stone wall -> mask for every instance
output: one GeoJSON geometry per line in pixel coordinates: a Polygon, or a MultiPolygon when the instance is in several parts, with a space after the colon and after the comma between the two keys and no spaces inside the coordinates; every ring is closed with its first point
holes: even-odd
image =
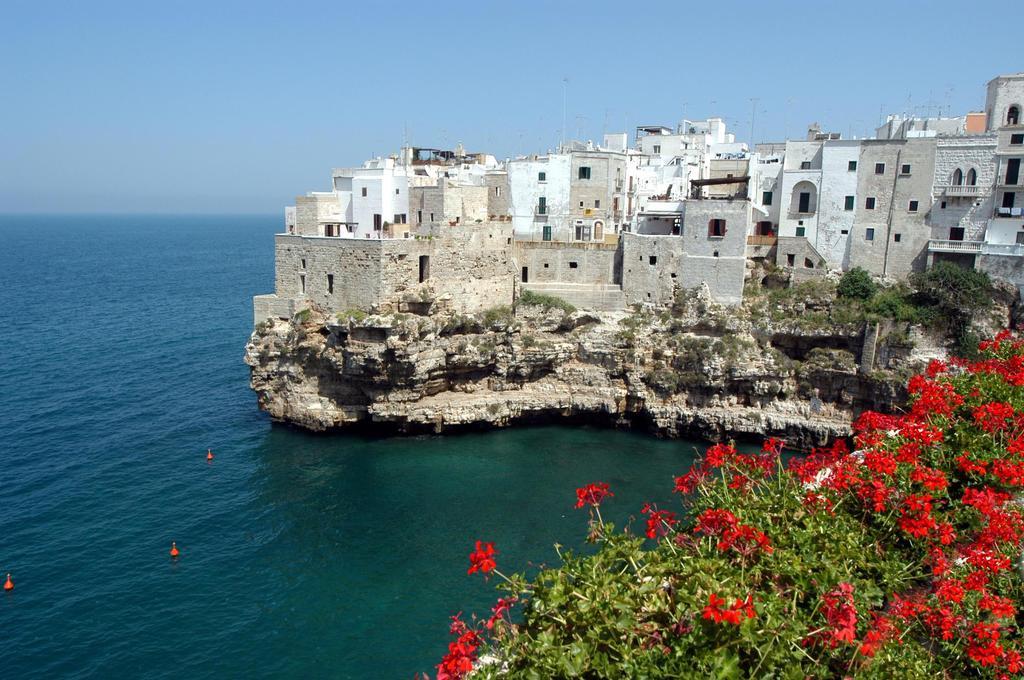
{"type": "Polygon", "coordinates": [[[341,211],[340,204],[333,192],[318,192],[296,197],[296,234],[315,236],[322,236],[321,221],[329,218],[342,222],[346,220],[341,211]]]}
{"type": "Polygon", "coordinates": [[[935,138],[890,140],[862,140],[859,164],[855,225],[850,242],[849,267],[862,267],[873,274],[904,278],[913,271],[925,269],[930,229],[925,222],[930,208],[935,156],[935,138]],[[875,173],[876,163],[885,163],[884,172],[875,173]],[[901,172],[902,165],[911,165],[910,174],[901,172]],[[917,201],[917,211],[910,211],[910,201],[917,201]],[[866,206],[869,197],[875,200],[873,209],[866,206]]]}
{"type": "Polygon", "coordinates": [[[515,242],[514,254],[521,281],[523,267],[527,269],[527,282],[534,283],[609,284],[618,283],[618,246],[599,243],[569,243],[540,241],[538,242],[515,242]]]}
{"type": "Polygon", "coordinates": [[[435,296],[446,298],[449,308],[468,313],[511,303],[514,295],[515,275],[512,253],[512,229],[510,223],[485,223],[479,224],[439,228],[440,235],[426,239],[386,242],[391,247],[385,252],[388,256],[408,253],[403,267],[395,267],[393,276],[390,267],[386,267],[382,293],[395,299],[418,282],[420,256],[429,256],[429,276],[427,283],[435,296]]]}
{"type": "Polygon", "coordinates": [[[464,223],[484,222],[488,219],[489,199],[487,186],[458,185],[445,178],[439,178],[437,186],[412,187],[409,191],[411,218],[413,225],[436,223],[449,224],[453,222],[464,223]]]}
{"type": "Polygon", "coordinates": [[[992,213],[993,198],[991,189],[995,178],[995,163],[996,140],[994,134],[941,138],[936,139],[936,155],[934,177],[934,192],[931,210],[928,217],[931,239],[950,239],[952,228],[964,228],[963,241],[982,241],[987,223],[992,213]],[[969,170],[974,169],[977,177],[976,186],[979,193],[974,196],[947,195],[945,188],[953,184],[953,175],[958,168],[962,172],[963,183],[966,187],[969,170]]]}
{"type": "Polygon", "coordinates": [[[976,268],[981,271],[987,272],[990,276],[1007,280],[1017,286],[1019,291],[1024,295],[1024,258],[1013,255],[1002,255],[978,254],[976,261],[976,268]]]}
{"type": "Polygon", "coordinates": [[[823,276],[827,270],[826,260],[810,243],[808,239],[801,237],[780,237],[777,242],[776,253],[776,264],[791,270],[793,283],[798,283],[808,279],[823,276]]]}
{"type": "Polygon", "coordinates": [[[746,237],[748,232],[750,205],[748,201],[708,200],[687,201],[682,236],[651,236],[625,233],[621,235],[622,259],[622,286],[628,303],[668,304],[672,301],[676,288],[691,289],[706,283],[712,299],[723,304],[741,303],[746,269],[746,237]],[[709,236],[708,224],[711,219],[726,219],[726,230],[723,237],[709,236]]]}
{"type": "Polygon", "coordinates": [[[275,286],[276,300],[261,299],[253,304],[255,314],[279,315],[282,310],[300,309],[311,304],[333,312],[396,305],[411,295],[416,300],[444,298],[448,306],[456,311],[471,312],[512,302],[515,274],[512,265],[511,226],[507,223],[438,228],[430,237],[410,239],[358,239],[277,235],[275,250],[276,265],[275,286]],[[426,275],[425,282],[420,281],[421,257],[426,275]]]}
{"type": "Polygon", "coordinates": [[[510,216],[510,190],[507,172],[489,172],[483,177],[488,191],[487,196],[487,211],[488,219],[495,219],[510,216]]]}
{"type": "Polygon", "coordinates": [[[278,297],[304,300],[333,311],[341,311],[353,308],[366,308],[379,301],[383,245],[382,240],[280,235],[275,237],[275,292],[278,297]]]}

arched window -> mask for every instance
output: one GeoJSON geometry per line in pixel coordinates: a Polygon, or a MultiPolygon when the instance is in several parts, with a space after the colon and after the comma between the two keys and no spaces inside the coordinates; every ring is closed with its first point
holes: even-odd
{"type": "Polygon", "coordinates": [[[963,184],[963,174],[961,169],[957,168],[954,172],[952,176],[952,182],[951,180],[953,186],[959,186],[963,184]]]}
{"type": "Polygon", "coordinates": [[[1007,125],[1018,125],[1020,117],[1020,108],[1015,105],[1009,107],[1007,114],[1007,125]]]}
{"type": "Polygon", "coordinates": [[[970,186],[975,186],[977,183],[977,174],[975,169],[971,168],[968,172],[966,178],[966,184],[970,186]]]}

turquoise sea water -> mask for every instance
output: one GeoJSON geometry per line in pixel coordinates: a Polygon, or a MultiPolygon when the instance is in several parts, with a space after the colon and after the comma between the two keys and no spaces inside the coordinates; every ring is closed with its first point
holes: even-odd
{"type": "Polygon", "coordinates": [[[446,648],[448,615],[460,610],[485,613],[495,596],[491,586],[465,574],[468,552],[477,538],[496,542],[501,567],[512,570],[555,559],[552,543],[577,545],[585,532],[585,512],[573,510],[574,488],[589,481],[609,481],[617,497],[606,501],[606,517],[622,522],[648,499],[674,506],[671,477],[688,467],[694,444],[613,431],[561,426],[443,437],[369,438],[346,435],[317,436],[273,424],[257,409],[242,356],[251,325],[250,295],[273,290],[273,235],[279,217],[0,216],[0,575],[12,572],[17,589],[0,597],[0,678],[263,677],[411,678],[415,671],[431,671],[446,648]],[[167,555],[173,539],[183,552],[175,563],[167,555]],[[217,454],[212,465],[204,461],[207,446],[217,454]]]}

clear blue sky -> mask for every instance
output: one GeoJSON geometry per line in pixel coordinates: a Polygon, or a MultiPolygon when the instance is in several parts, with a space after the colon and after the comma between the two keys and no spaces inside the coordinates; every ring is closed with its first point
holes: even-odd
{"type": "Polygon", "coordinates": [[[754,141],[801,136],[811,120],[847,135],[870,133],[881,113],[948,106],[953,115],[983,108],[985,83],[997,73],[1024,71],[1024,3],[1018,2],[613,2],[301,2],[64,2],[6,0],[0,7],[0,212],[278,212],[296,193],[328,188],[330,169],[399,150],[405,128],[414,146],[464,146],[504,157],[556,145],[562,118],[562,78],[568,77],[568,135],[599,139],[603,131],[630,131],[638,124],[673,124],[681,117],[723,116],[742,140],[749,138],[752,97],[758,97],[754,141]]]}

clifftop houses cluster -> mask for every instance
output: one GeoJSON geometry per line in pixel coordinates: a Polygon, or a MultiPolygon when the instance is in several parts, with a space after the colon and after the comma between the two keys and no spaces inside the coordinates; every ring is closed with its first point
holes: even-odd
{"type": "Polygon", "coordinates": [[[285,232],[276,236],[276,293],[255,297],[256,322],[275,316],[287,317],[311,303],[332,311],[406,304],[433,296],[464,312],[510,303],[521,289],[556,293],[585,309],[617,309],[634,302],[665,303],[677,289],[706,285],[713,298],[728,305],[740,302],[749,259],[770,259],[800,280],[833,269],[861,267],[877,275],[898,278],[946,259],[1024,284],[1024,73],[996,77],[988,83],[984,111],[947,118],[889,117],[872,138],[847,140],[812,125],[805,140],[749,145],[736,140],[721,118],[638,127],[631,147],[626,133],[606,134],[601,144],[566,142],[555,152],[499,161],[487,153],[407,147],[398,155],[332,171],[331,190],[299,196],[285,212],[285,232]]]}

